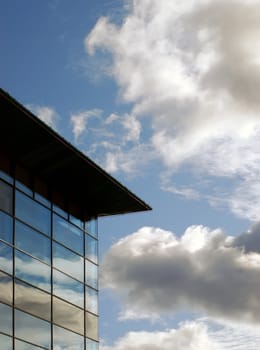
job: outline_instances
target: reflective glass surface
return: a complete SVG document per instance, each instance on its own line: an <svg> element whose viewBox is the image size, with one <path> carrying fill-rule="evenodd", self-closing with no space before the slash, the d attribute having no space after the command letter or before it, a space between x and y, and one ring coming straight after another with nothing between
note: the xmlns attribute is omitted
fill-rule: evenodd
<svg viewBox="0 0 260 350"><path fill-rule="evenodd" d="M15 305L19 308L36 316L38 316L44 319L49 320L51 319L51 298L50 294L48 294L40 290L18 280L16 280L15 285Z"/></svg>
<svg viewBox="0 0 260 350"><path fill-rule="evenodd" d="M90 286L96 289L97 289L98 285L98 270L97 265L94 264L89 261L86 260L86 283Z"/></svg>
<svg viewBox="0 0 260 350"><path fill-rule="evenodd" d="M12 338L8 336L6 336L2 334L0 334L0 339L1 349L6 350L12 350L13 348L12 342Z"/></svg>
<svg viewBox="0 0 260 350"><path fill-rule="evenodd" d="M46 263L50 263L51 253L51 246L50 239L34 230L28 226L16 220L15 227L15 245L23 250L40 259L46 262Z"/></svg>
<svg viewBox="0 0 260 350"><path fill-rule="evenodd" d="M78 228L76 227L57 215L53 214L53 238L78 253L82 255L83 255L84 243L84 235L82 231Z"/></svg>
<svg viewBox="0 0 260 350"><path fill-rule="evenodd" d="M12 244L13 242L13 219L8 215L0 211L0 239L4 240Z"/></svg>
<svg viewBox="0 0 260 350"><path fill-rule="evenodd" d="M0 269L8 273L12 274L13 272L13 248L4 243L0 241Z"/></svg>
<svg viewBox="0 0 260 350"><path fill-rule="evenodd" d="M12 214L13 204L13 188L4 182L0 180L0 209L1 209L11 214Z"/></svg>
<svg viewBox="0 0 260 350"><path fill-rule="evenodd" d="M86 350L98 350L98 343L89 339L86 339Z"/></svg>
<svg viewBox="0 0 260 350"><path fill-rule="evenodd" d="M53 293L58 296L66 300L83 308L84 306L84 287L83 283L81 283L56 270L53 270Z"/></svg>
<svg viewBox="0 0 260 350"><path fill-rule="evenodd" d="M81 228L82 229L84 229L84 222L74 216L70 214L69 217L69 221L73 223L75 225Z"/></svg>
<svg viewBox="0 0 260 350"><path fill-rule="evenodd" d="M98 340L98 317L89 313L86 313L86 336L95 340Z"/></svg>
<svg viewBox="0 0 260 350"><path fill-rule="evenodd" d="M24 341L15 340L15 350L39 350L43 349L36 346L23 342Z"/></svg>
<svg viewBox="0 0 260 350"><path fill-rule="evenodd" d="M64 350L68 349L77 350L83 350L84 348L84 337L74 333L57 326L53 326L53 349L56 350Z"/></svg>
<svg viewBox="0 0 260 350"><path fill-rule="evenodd" d="M62 326L68 329L84 335L84 311L75 306L74 306L63 301L55 297L53 297L53 322L60 326Z"/></svg>
<svg viewBox="0 0 260 350"><path fill-rule="evenodd" d="M19 338L37 345L41 346L45 348L50 349L51 341L51 326L48 322L41 320L26 313L22 312L18 310L15 310L15 336Z"/></svg>
<svg viewBox="0 0 260 350"><path fill-rule="evenodd" d="M98 293L97 291L92 289L93 288L86 287L86 309L91 312L97 314L98 312Z"/></svg>
<svg viewBox="0 0 260 350"><path fill-rule="evenodd" d="M0 332L2 332L12 335L12 308L4 304L0 303Z"/></svg>
<svg viewBox="0 0 260 350"><path fill-rule="evenodd" d="M50 236L51 222L51 215L50 210L46 208L27 196L16 190L16 216L20 219L25 222L44 233Z"/></svg>
<svg viewBox="0 0 260 350"><path fill-rule="evenodd" d="M32 197L33 196L33 192L29 187L25 185L21 182L17 180L16 181L15 186L22 191Z"/></svg>
<svg viewBox="0 0 260 350"><path fill-rule="evenodd" d="M97 263L98 257L98 241L94 238L88 235L86 235L86 246L85 250L86 256L89 260L91 260L96 263Z"/></svg>
<svg viewBox="0 0 260 350"><path fill-rule="evenodd" d="M11 184L13 184L13 180L12 176L11 176L4 171L2 170L0 170L0 178Z"/></svg>
<svg viewBox="0 0 260 350"><path fill-rule="evenodd" d="M85 225L86 231L86 232L92 235L92 236L97 237L98 232L97 223L97 219L94 218L86 222L86 227Z"/></svg>
<svg viewBox="0 0 260 350"><path fill-rule="evenodd" d="M13 294L13 282L12 277L0 271L0 301L10 304L12 304Z"/></svg>
<svg viewBox="0 0 260 350"><path fill-rule="evenodd" d="M84 260L83 258L62 246L54 242L53 243L53 266L60 270L65 272L73 277L82 281L83 281L84 277Z"/></svg>
<svg viewBox="0 0 260 350"><path fill-rule="evenodd" d="M51 286L51 268L48 266L29 256L17 250L16 249L15 256L15 276L29 283L50 292Z"/></svg>

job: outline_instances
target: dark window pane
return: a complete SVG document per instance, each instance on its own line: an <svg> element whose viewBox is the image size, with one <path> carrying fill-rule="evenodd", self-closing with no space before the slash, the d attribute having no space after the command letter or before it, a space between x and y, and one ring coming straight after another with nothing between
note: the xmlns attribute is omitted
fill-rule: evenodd
<svg viewBox="0 0 260 350"><path fill-rule="evenodd" d="M53 293L58 296L66 300L83 308L84 306L84 285L81 283L69 277L62 273L55 270L53 270Z"/></svg>
<svg viewBox="0 0 260 350"><path fill-rule="evenodd" d="M99 236L98 235L97 220L97 219L94 218L86 222L86 232L90 234L95 237Z"/></svg>
<svg viewBox="0 0 260 350"><path fill-rule="evenodd" d="M44 233L50 235L51 223L51 215L49 210L40 204L18 191L16 191L16 216L20 219L39 230Z"/></svg>
<svg viewBox="0 0 260 350"><path fill-rule="evenodd" d="M84 335L84 311L75 306L69 304L57 298L53 297L53 322L60 326L64 327L72 331L74 331L80 334Z"/></svg>
<svg viewBox="0 0 260 350"><path fill-rule="evenodd" d="M10 274L14 273L13 272L13 248L0 241L0 269Z"/></svg>
<svg viewBox="0 0 260 350"><path fill-rule="evenodd" d="M97 314L98 312L98 293L97 291L90 288L86 287L86 306L87 310L93 313Z"/></svg>
<svg viewBox="0 0 260 350"><path fill-rule="evenodd" d="M0 334L0 339L1 349L6 350L12 350L13 348L12 342L12 338L8 336L6 336L2 334Z"/></svg>
<svg viewBox="0 0 260 350"><path fill-rule="evenodd" d="M15 283L15 306L21 309L34 315L42 318L50 321L51 313L51 296L48 294L35 288L30 286L27 284L17 280Z"/></svg>
<svg viewBox="0 0 260 350"><path fill-rule="evenodd" d="M13 281L12 277L2 272L0 272L0 301L10 304L12 304L13 294Z"/></svg>
<svg viewBox="0 0 260 350"><path fill-rule="evenodd" d="M89 339L86 339L86 350L98 350L98 343Z"/></svg>
<svg viewBox="0 0 260 350"><path fill-rule="evenodd" d="M53 238L58 241L62 243L66 246L80 254L83 255L84 243L84 235L82 231L76 227L60 217L54 214L53 219Z"/></svg>
<svg viewBox="0 0 260 350"><path fill-rule="evenodd" d="M58 244L54 242L53 243L53 266L60 270L65 272L73 277L82 281L83 281L84 277L84 259L78 255Z"/></svg>
<svg viewBox="0 0 260 350"><path fill-rule="evenodd" d="M3 332L7 334L12 335L12 308L4 304L0 303L0 332Z"/></svg>
<svg viewBox="0 0 260 350"><path fill-rule="evenodd" d="M4 171L2 170L0 170L0 178L1 178L7 182L11 184L13 184L13 180L12 176L11 176Z"/></svg>
<svg viewBox="0 0 260 350"><path fill-rule="evenodd" d="M33 195L33 191L28 187L21 182L17 180L16 179L15 185L17 189L18 187L18 189L32 197Z"/></svg>
<svg viewBox="0 0 260 350"><path fill-rule="evenodd" d="M43 349L36 346L23 342L24 341L15 340L15 350L39 350Z"/></svg>
<svg viewBox="0 0 260 350"><path fill-rule="evenodd" d="M96 263L97 263L98 257L98 241L94 238L88 235L86 235L86 257L90 260L91 260Z"/></svg>
<svg viewBox="0 0 260 350"><path fill-rule="evenodd" d="M8 215L0 211L0 239L2 239L12 244L13 242L13 219Z"/></svg>
<svg viewBox="0 0 260 350"><path fill-rule="evenodd" d="M98 317L87 312L86 315L86 336L95 340L98 340Z"/></svg>
<svg viewBox="0 0 260 350"><path fill-rule="evenodd" d="M67 349L84 350L84 338L81 336L70 331L69 331L57 326L53 326L53 341L54 349Z"/></svg>
<svg viewBox="0 0 260 350"><path fill-rule="evenodd" d="M0 180L0 209L1 209L11 214L12 214L13 204L13 188L4 182Z"/></svg>
<svg viewBox="0 0 260 350"><path fill-rule="evenodd" d="M51 278L51 268L48 266L19 251L16 251L15 256L15 276L29 283L50 292Z"/></svg>
<svg viewBox="0 0 260 350"><path fill-rule="evenodd" d="M39 319L26 313L22 312L18 310L15 310L15 336L24 340L43 347L50 349L51 347L51 328L50 323Z"/></svg>
<svg viewBox="0 0 260 350"><path fill-rule="evenodd" d="M96 289L98 288L98 270L97 266L89 261L86 260L86 283L90 286Z"/></svg>
<svg viewBox="0 0 260 350"><path fill-rule="evenodd" d="M50 263L51 248L50 239L34 230L26 225L18 221L16 221L15 229L16 228L15 234L16 242L16 246L26 251L32 255L46 262L46 263Z"/></svg>

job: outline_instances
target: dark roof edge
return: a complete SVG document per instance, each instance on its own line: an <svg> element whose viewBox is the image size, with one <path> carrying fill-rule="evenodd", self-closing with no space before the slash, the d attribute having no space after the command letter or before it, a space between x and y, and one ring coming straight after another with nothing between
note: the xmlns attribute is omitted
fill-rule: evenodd
<svg viewBox="0 0 260 350"><path fill-rule="evenodd" d="M109 174L98 165L82 152L69 142L65 138L59 134L31 112L31 111L26 108L19 102L15 99L8 93L0 87L0 94L2 95L29 117L31 119L37 123L49 133L66 147L70 148L70 150L76 154L81 159L89 164L94 168L101 174L110 181L116 186L126 193L136 201L137 201L144 211L153 210L150 206L138 197L126 187L124 186L117 180Z"/></svg>

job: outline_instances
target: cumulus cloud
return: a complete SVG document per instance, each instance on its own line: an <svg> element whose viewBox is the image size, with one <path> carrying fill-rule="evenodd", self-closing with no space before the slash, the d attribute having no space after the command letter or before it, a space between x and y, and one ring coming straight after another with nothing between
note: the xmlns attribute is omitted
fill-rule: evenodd
<svg viewBox="0 0 260 350"><path fill-rule="evenodd" d="M57 129L57 124L59 117L59 116L55 110L54 108L46 106L39 106L34 104L30 104L26 106L28 109L44 122L54 129Z"/></svg>
<svg viewBox="0 0 260 350"><path fill-rule="evenodd" d="M138 318L171 313L188 309L215 317L225 318L235 321L244 321L252 323L260 323L260 307L259 303L260 291L260 255L258 251L259 245L254 244L259 241L259 225L255 225L248 233L244 233L237 237L227 236L219 229L212 230L202 226L192 226L187 228L183 235L179 239L173 232L151 227L144 227L114 244L103 259L101 271L101 282L104 287L111 288L125 297L126 304L120 318Z"/></svg>
<svg viewBox="0 0 260 350"><path fill-rule="evenodd" d="M183 166L187 166L200 174L217 178L231 178L237 180L237 187L228 193L226 202L235 214L255 220L259 217L260 211L259 206L255 206L254 194L260 173L259 141L260 137L260 105L258 93L260 86L260 48L258 42L260 31L260 0L239 0L235 1L213 0L165 0L161 2L154 0L137 1L132 0L127 14L120 25L113 24L107 17L100 18L91 32L86 38L85 43L88 53L94 54L97 49L105 50L111 54L112 62L109 73L118 84L122 99L133 104L132 113L142 122L141 116L150 116L152 134L149 141L168 170L173 172L180 171ZM244 188L249 188L248 194L244 195ZM257 187L258 198L260 192Z"/></svg>
<svg viewBox="0 0 260 350"><path fill-rule="evenodd" d="M170 350L174 349L179 350L209 350L245 350L243 349L254 350L258 348L260 344L259 328L254 327L231 325L223 323L217 323L210 320L201 319L180 324L178 327L162 331L147 332L143 331L135 332L130 332L118 339L111 347L101 343L101 350L152 350L162 350L160 349Z"/></svg>
<svg viewBox="0 0 260 350"><path fill-rule="evenodd" d="M193 322L185 323L177 329L171 329L166 331L156 332L130 332L121 338L112 346L101 346L101 350L162 350L160 349L171 350L174 348L176 350L190 350L194 349L201 350L221 350L210 337L205 326L201 324Z"/></svg>

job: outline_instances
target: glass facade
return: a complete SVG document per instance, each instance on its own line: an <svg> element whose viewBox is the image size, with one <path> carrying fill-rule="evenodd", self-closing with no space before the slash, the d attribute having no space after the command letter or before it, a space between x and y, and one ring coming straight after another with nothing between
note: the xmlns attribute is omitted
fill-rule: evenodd
<svg viewBox="0 0 260 350"><path fill-rule="evenodd" d="M64 208L51 201L51 190L49 196L44 195L37 190L36 181L31 180L30 184L24 183L20 177L12 176L6 170L0 169L0 342L2 350L70 350L98 350L98 244L97 221L94 217L87 222L84 222ZM13 166L12 174L16 173ZM71 203L67 204L68 209Z"/></svg>

